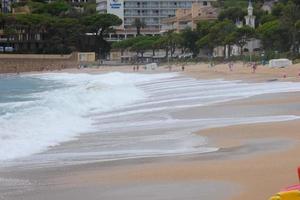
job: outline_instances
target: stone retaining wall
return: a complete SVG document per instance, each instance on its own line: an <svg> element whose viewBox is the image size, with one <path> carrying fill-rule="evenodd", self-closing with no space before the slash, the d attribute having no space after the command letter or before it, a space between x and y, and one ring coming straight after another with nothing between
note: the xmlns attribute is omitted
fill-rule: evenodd
<svg viewBox="0 0 300 200"><path fill-rule="evenodd" d="M77 54L78 53L72 53L74 54L66 55L51 55L29 54L0 54L0 73L14 73L23 72L36 71L53 70L57 70L67 68L73 68L78 67Z"/></svg>

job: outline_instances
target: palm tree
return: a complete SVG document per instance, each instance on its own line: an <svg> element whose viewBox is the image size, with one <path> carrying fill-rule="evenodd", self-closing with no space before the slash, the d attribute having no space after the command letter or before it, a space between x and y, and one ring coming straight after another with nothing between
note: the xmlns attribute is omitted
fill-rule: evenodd
<svg viewBox="0 0 300 200"><path fill-rule="evenodd" d="M135 18L132 24L132 26L136 27L137 36L141 35L140 30L141 32L141 28L145 28L146 27L146 23L138 18Z"/></svg>

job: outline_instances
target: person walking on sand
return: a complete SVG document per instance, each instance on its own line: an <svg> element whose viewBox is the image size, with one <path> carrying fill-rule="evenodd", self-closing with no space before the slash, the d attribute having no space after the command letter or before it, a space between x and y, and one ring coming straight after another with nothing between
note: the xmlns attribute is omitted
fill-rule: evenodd
<svg viewBox="0 0 300 200"><path fill-rule="evenodd" d="M228 65L230 71L233 71L233 63L231 62L229 62Z"/></svg>
<svg viewBox="0 0 300 200"><path fill-rule="evenodd" d="M255 73L257 68L257 64L254 62L252 65L252 73Z"/></svg>
<svg viewBox="0 0 300 200"><path fill-rule="evenodd" d="M185 69L185 65L183 63L181 68L183 72Z"/></svg>

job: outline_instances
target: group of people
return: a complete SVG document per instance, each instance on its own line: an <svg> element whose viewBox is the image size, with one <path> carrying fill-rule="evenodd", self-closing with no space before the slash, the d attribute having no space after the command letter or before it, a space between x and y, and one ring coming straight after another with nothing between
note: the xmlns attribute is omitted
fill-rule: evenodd
<svg viewBox="0 0 300 200"><path fill-rule="evenodd" d="M139 71L139 65L135 66L133 66L133 71Z"/></svg>
<svg viewBox="0 0 300 200"><path fill-rule="evenodd" d="M257 63L255 62L251 62L247 65L251 67L252 71L252 73L255 73L257 69ZM232 71L233 71L234 63L233 62L229 62L228 65L229 70Z"/></svg>
<svg viewBox="0 0 300 200"><path fill-rule="evenodd" d="M134 73L135 71L139 71L139 65L134 65L133 68ZM181 69L181 71L185 71L185 64L182 64ZM168 71L172 71L172 67L170 64L167 68L170 70ZM155 68L152 68L153 71ZM146 67L145 68L146 70Z"/></svg>

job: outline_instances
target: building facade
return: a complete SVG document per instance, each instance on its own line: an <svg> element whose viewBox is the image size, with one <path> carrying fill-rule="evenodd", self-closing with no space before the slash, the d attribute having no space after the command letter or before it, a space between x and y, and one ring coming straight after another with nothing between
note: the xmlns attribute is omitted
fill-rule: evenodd
<svg viewBox="0 0 300 200"><path fill-rule="evenodd" d="M109 40L118 40L123 39L129 37L134 37L136 33L135 27L132 24L137 17L147 25L141 30L142 34L148 35L152 35L159 34L162 28L162 20L166 18L175 17L177 9L191 9L193 3L197 2L202 5L205 6L211 5L212 1L213 2L217 0L97 0L97 11L100 13L109 13L117 15L121 18L123 22L122 26L117 27L116 34L110 35Z"/></svg>
<svg viewBox="0 0 300 200"><path fill-rule="evenodd" d="M172 30L174 30L177 32L179 32L187 28L191 28L193 30L197 27L197 23L201 21L214 20L218 19L218 12L217 8L212 7L210 4L205 5L197 3L193 3L191 8L189 9L177 9L175 17L167 18L162 20L162 31L164 32Z"/></svg>

